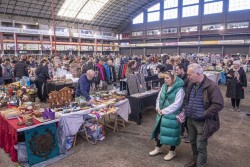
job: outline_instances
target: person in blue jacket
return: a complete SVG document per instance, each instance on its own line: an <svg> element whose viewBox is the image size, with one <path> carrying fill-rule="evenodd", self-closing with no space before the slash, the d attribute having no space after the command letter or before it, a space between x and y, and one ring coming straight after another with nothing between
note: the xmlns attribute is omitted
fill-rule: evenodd
<svg viewBox="0 0 250 167"><path fill-rule="evenodd" d="M91 84L93 79L95 75L95 72L93 70L89 70L85 73L87 74L82 74L79 79L78 81L78 85L76 89L76 97L82 96L86 98L86 100L90 102L91 104L92 100L89 94Z"/></svg>

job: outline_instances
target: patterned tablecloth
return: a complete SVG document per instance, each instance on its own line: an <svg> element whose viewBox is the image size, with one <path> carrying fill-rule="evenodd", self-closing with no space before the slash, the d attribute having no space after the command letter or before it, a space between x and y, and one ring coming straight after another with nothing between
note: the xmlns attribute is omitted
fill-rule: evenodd
<svg viewBox="0 0 250 167"><path fill-rule="evenodd" d="M61 115L59 121L58 127L59 141L60 152L62 153L66 153L66 138L69 136L73 136L76 134L83 123L84 121L83 116L84 118L84 115L88 114L92 111L98 109L106 107L107 106L103 104L98 106L97 106L94 108L89 109L81 111L68 113L66 114L59 114ZM125 121L128 121L129 113L130 115L131 111L130 104L128 99L125 99L115 103L115 106L120 108L117 112L117 114L121 116Z"/></svg>
<svg viewBox="0 0 250 167"><path fill-rule="evenodd" d="M20 132L34 128L45 124L49 124L54 122L58 122L58 120L49 121L45 123L42 123L38 121L35 119L33 119L34 124L32 126L28 126L24 125L25 126L18 126L17 123L19 122L18 119L9 119L11 120L6 119L3 115L0 114L0 148L3 148L6 153L9 153L13 162L17 162L17 152L14 147L18 142L18 132ZM20 119L22 119L21 117Z"/></svg>

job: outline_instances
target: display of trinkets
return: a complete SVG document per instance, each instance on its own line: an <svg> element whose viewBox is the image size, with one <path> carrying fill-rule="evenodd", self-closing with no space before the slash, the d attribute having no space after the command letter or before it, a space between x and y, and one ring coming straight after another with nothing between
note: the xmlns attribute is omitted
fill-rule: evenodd
<svg viewBox="0 0 250 167"><path fill-rule="evenodd" d="M48 96L49 96L49 100L48 100L50 107L54 108L56 107L60 107L65 105L69 105L73 100L73 96L72 96L74 93L73 89L66 87L64 88L59 91L55 91L51 92Z"/></svg>
<svg viewBox="0 0 250 167"><path fill-rule="evenodd" d="M14 83L0 87L0 107L4 107L6 105L9 107L14 106L18 106L22 105L22 103L30 101L30 95L36 93L36 91L34 88L26 87L20 87L20 83L19 86L17 83Z"/></svg>
<svg viewBox="0 0 250 167"><path fill-rule="evenodd" d="M100 119L102 116L115 113L116 112L120 109L119 108L114 106L110 106L112 107L106 107L99 110L94 110L89 114L88 115L92 117L97 117L95 118Z"/></svg>

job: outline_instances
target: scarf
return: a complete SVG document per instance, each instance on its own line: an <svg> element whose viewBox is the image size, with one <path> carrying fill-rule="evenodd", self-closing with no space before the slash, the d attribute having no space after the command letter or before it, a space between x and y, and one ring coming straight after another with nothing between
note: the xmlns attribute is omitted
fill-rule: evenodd
<svg viewBox="0 0 250 167"><path fill-rule="evenodd" d="M240 68L236 69L232 68L234 72L234 77L237 78L237 81L240 81L240 76L239 72L238 72Z"/></svg>

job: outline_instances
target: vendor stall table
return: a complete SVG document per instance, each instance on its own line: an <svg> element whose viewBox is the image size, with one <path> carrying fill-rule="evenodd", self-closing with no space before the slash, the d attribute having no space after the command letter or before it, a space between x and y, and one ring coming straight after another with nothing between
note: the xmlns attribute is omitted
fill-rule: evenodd
<svg viewBox="0 0 250 167"><path fill-rule="evenodd" d="M68 113L64 114L60 114L60 118L58 128L59 140L59 144L61 153L66 153L66 138L69 136L75 136L78 131L83 124L84 122L84 115L92 113L91 112L91 111L100 109L108 106L104 104L101 105L99 105L94 108L91 108L86 110ZM121 108L116 113L126 121L128 121L129 113L130 115L131 111L129 101L128 99L124 99L126 100L122 100L114 104L114 106Z"/></svg>
<svg viewBox="0 0 250 167"><path fill-rule="evenodd" d="M58 120L54 120L42 123L38 121L35 119L33 119L33 123L35 123L31 126L22 125L24 126L18 126L17 123L19 122L18 119L7 119L0 114L0 147L4 149L5 152L10 153L11 159L13 162L17 162L17 152L14 147L18 142L18 133L21 132L35 128L42 125L50 124L56 122L58 122Z"/></svg>
<svg viewBox="0 0 250 167"><path fill-rule="evenodd" d="M145 93L135 94L131 96L126 96L128 97L131 108L131 112L132 111L130 115L129 116L129 120L134 121L139 125L141 124L142 115L141 115L143 110L148 107L155 107L156 103L157 95L158 97L159 90L152 90L150 91L146 91Z"/></svg>

